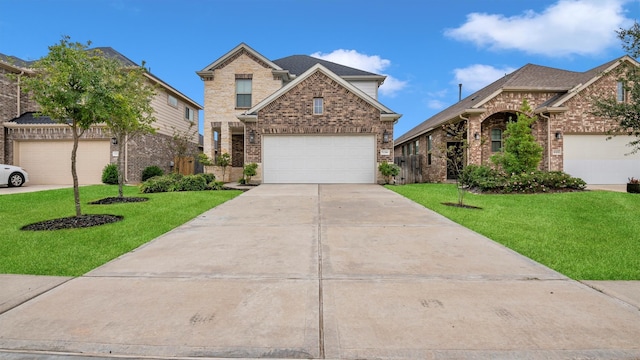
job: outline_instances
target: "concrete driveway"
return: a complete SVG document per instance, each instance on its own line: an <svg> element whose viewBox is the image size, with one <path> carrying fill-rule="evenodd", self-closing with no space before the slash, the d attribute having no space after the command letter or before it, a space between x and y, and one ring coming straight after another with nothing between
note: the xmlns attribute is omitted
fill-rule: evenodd
<svg viewBox="0 0 640 360"><path fill-rule="evenodd" d="M110 357L400 359L520 358L533 359L597 358L640 358L640 311L637 307L571 280L442 217L378 185L262 185L202 215L183 226L77 279L51 279L51 289L33 298L16 300L0 316L0 359L58 359L72 355Z"/></svg>

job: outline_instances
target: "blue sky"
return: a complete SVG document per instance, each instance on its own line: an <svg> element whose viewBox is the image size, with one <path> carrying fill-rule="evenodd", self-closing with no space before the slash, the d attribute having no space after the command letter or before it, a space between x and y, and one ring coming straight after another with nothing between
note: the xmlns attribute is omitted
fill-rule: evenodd
<svg viewBox="0 0 640 360"><path fill-rule="evenodd" d="M397 137L458 100L458 84L463 83L463 97L521 66L530 63L576 71L585 71L624 54L614 31L640 20L640 0L459 0L437 1L415 0L68 0L3 0L0 15L0 53L32 61L46 55L48 46L57 43L64 34L79 42L91 41L93 46L110 46L136 62L145 61L153 73L199 103L203 105L203 84L196 73L243 41L271 60L295 54L312 55L388 76L380 92L379 100L386 106L403 115L394 129Z"/></svg>

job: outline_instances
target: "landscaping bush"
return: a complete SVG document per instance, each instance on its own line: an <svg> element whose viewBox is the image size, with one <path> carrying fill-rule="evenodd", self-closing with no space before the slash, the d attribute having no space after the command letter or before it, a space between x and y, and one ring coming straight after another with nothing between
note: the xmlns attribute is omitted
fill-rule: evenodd
<svg viewBox="0 0 640 360"><path fill-rule="evenodd" d="M572 177L564 172L558 171L547 172L543 171L534 171L517 174L512 174L508 175L493 168L485 165L467 165L460 176L459 182L471 189L481 192L504 193L537 193L555 191L580 190L585 190L586 184L582 179Z"/></svg>
<svg viewBox="0 0 640 360"><path fill-rule="evenodd" d="M103 170L102 177L102 182L105 184L114 185L118 184L118 168L117 164L112 163L105 166Z"/></svg>
<svg viewBox="0 0 640 360"><path fill-rule="evenodd" d="M154 165L155 166L149 166L144 169L142 175L142 180L143 182L151 178L156 176L160 176L164 175L164 174L163 170L159 167Z"/></svg>
<svg viewBox="0 0 640 360"><path fill-rule="evenodd" d="M170 192L175 191L191 191L214 190L222 190L224 184L221 182L215 181L215 176L212 174L183 175L175 173L165 175L152 177L141 184L140 191L143 193Z"/></svg>
<svg viewBox="0 0 640 360"><path fill-rule="evenodd" d="M177 181L175 176L169 175L164 176L155 176L143 182L140 187L140 191L143 193L147 193L168 192L175 191L175 185Z"/></svg>
<svg viewBox="0 0 640 360"><path fill-rule="evenodd" d="M215 181L215 175L211 173L203 173L199 174L196 174L204 178L206 183L208 184L214 181Z"/></svg>
<svg viewBox="0 0 640 360"><path fill-rule="evenodd" d="M386 162L383 162L379 164L378 169L385 179L385 184L390 184L392 177L397 176L401 170L399 166L395 164Z"/></svg>
<svg viewBox="0 0 640 360"><path fill-rule="evenodd" d="M251 178L257 174L257 169L258 165L255 163L249 163L245 165L243 169L243 173L244 183L249 184L250 184Z"/></svg>
<svg viewBox="0 0 640 360"><path fill-rule="evenodd" d="M201 191L207 189L207 182L205 177L198 175L187 175L182 177L175 185L174 191Z"/></svg>

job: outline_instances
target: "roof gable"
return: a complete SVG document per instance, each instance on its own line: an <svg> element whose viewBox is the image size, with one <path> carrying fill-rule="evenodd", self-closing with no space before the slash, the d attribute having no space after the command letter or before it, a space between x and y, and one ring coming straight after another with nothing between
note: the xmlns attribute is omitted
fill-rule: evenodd
<svg viewBox="0 0 640 360"><path fill-rule="evenodd" d="M321 72L332 80L364 100L366 102L378 109L381 113L381 117L385 117L389 120L396 120L402 116L394 112L353 85L341 77L331 71L319 63L313 66L292 81L281 88L250 109L238 116L239 119L245 121L250 121L257 116L257 112L265 107L296 86L309 77L317 72Z"/></svg>
<svg viewBox="0 0 640 360"><path fill-rule="evenodd" d="M263 66L267 68L271 68L275 70L282 70L282 68L276 64L271 61L267 58L244 43L240 43L240 44L216 60L212 63L206 66L201 72L211 72L217 69L225 66L239 56L243 54L247 54L250 57L255 61L259 63Z"/></svg>
<svg viewBox="0 0 640 360"><path fill-rule="evenodd" d="M275 60L273 62L282 68L287 70L292 74L297 76L304 73L315 65L320 64L332 72L341 77L369 77L380 78L384 81L385 76L380 75L354 68L317 58L305 55L294 55Z"/></svg>

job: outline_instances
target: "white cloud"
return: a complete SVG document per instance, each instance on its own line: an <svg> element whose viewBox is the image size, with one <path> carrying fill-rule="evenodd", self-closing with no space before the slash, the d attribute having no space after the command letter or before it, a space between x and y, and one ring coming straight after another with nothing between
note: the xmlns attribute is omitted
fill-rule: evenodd
<svg viewBox="0 0 640 360"><path fill-rule="evenodd" d="M445 108L448 104L445 102L441 100L435 99L428 99L426 102L427 107L430 109L437 110L441 110Z"/></svg>
<svg viewBox="0 0 640 360"><path fill-rule="evenodd" d="M472 13L468 15L466 23L457 28L445 30L445 35L457 40L471 42L481 47L487 47L494 50L509 49L517 50L532 54L540 54L548 56L587 55L597 54L619 43L615 31L630 24L632 20L625 17L623 5L631 0L561 0L539 13L529 10L520 15L508 17L500 14Z"/></svg>
<svg viewBox="0 0 640 360"><path fill-rule="evenodd" d="M454 69L454 79L453 83L458 84L463 84L463 91L468 92L474 92L484 87L498 79L515 70L516 69L511 67L497 68L492 66L479 64L475 64L464 68L458 68Z"/></svg>
<svg viewBox="0 0 640 360"><path fill-rule="evenodd" d="M387 76L383 84L379 89L381 94L392 97L394 96L407 85L407 81L402 81L389 75L383 71L391 65L391 60L384 59L377 55L371 55L362 54L354 50L337 49L330 53L325 53L317 52L310 55L310 56L333 62L358 69L378 74Z"/></svg>

